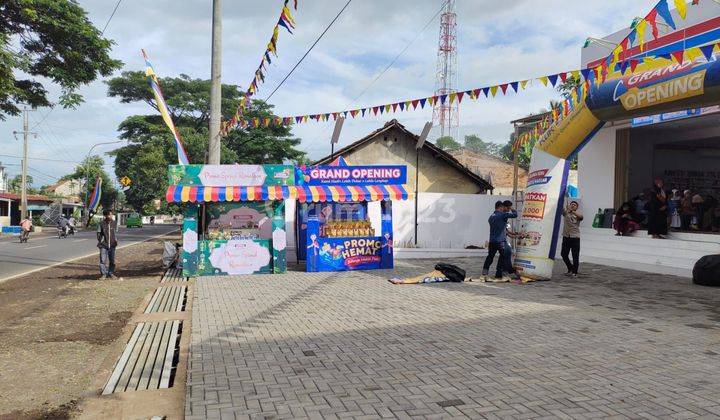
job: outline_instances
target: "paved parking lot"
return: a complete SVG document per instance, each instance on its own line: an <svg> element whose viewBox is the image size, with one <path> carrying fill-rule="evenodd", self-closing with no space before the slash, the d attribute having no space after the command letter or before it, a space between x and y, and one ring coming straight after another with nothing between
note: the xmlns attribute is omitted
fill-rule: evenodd
<svg viewBox="0 0 720 420"><path fill-rule="evenodd" d="M394 286L385 281L393 275L415 275L431 270L432 261L400 261L395 272L315 273L292 272L285 275L200 278L196 284L186 405L187 418L339 418L418 417L561 418L720 417L720 290L691 285L690 280L584 264L585 276L570 280L558 274L553 281L523 285L474 283ZM478 261L455 260L457 264L478 272Z"/></svg>

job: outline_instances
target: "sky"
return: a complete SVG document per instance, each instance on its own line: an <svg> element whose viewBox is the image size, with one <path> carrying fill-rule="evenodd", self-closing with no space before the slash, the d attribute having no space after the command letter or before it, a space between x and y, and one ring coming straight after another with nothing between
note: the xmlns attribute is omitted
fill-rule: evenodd
<svg viewBox="0 0 720 420"><path fill-rule="evenodd" d="M429 96L435 91L439 17L422 30L439 9L443 0L353 0L340 18L270 101L279 116L333 112ZM530 78L580 68L581 47L588 36L601 37L628 26L634 16L646 14L656 1L598 0L573 1L569 0L456 0L458 45L458 89L463 90ZM124 70L145 70L140 50L145 47L160 78L186 74L194 78L210 78L211 0L157 0L152 2L123 0L104 34L115 42L111 56L124 62ZM74 110L41 108L30 113L30 147L29 172L35 179L35 186L49 184L71 171L95 143L117 141L119 123L129 115L153 113L146 104L124 104L108 96L104 78L79 89L86 102ZM223 1L223 35L222 82L246 88L259 62L279 13L283 1ZM537 83L526 91L490 100L463 101L460 110L460 140L470 133L504 145L513 129L508 122L546 108L549 100L559 98L558 92ZM264 100L301 57L345 3L341 0L299 0L299 10L294 11L297 27L292 36L281 29L278 52L256 97ZM338 147L351 143L395 118L416 134L433 117L430 107L420 110L345 121ZM0 160L11 176L20 172L20 158L22 151L22 140L14 138L13 131L22 131L22 117L9 117L0 123ZM299 148L315 159L329 154L333 121L293 126L293 134L303 140ZM96 26L101 28L108 22L116 0L78 0ZM371 82L411 41L409 48L379 80ZM92 154L105 154L119 144L96 146ZM47 84L53 100L57 99L58 90ZM113 175L111 159L105 155L107 170Z"/></svg>

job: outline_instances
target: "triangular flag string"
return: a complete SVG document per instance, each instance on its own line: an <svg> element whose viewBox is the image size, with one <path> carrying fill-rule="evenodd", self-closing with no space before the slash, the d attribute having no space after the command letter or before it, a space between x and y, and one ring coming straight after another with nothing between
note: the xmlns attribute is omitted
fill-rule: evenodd
<svg viewBox="0 0 720 420"><path fill-rule="evenodd" d="M562 72L511 82L443 94L408 100L396 101L386 104L329 113L286 117L271 121L270 124L297 124L312 120L317 122L328 121L332 115L334 120L340 114L361 118L371 115L380 115L404 111L415 110L419 107L423 110L427 104L432 107L436 104L460 103L465 96L473 100L478 100L484 97L489 99L497 97L498 90L505 96L509 86L516 92L523 90L534 80L540 80L543 85L556 87L559 81L566 83L569 79L570 75L579 82L575 90L569 92L565 102L561 103L560 109L553 110L553 123L563 118L574 110L579 102L585 99L591 87L599 85L609 77L622 77L637 71L642 63L649 62L654 59L665 58L681 62L686 59L691 59L703 57L707 60L711 60L714 52L715 44L697 47L660 54L647 54L643 57L625 59L613 64L611 55L600 64L595 67ZM240 118L237 125L246 126ZM253 121L249 125L258 126Z"/></svg>
<svg viewBox="0 0 720 420"><path fill-rule="evenodd" d="M236 127L241 121L245 107L250 105L250 99L258 90L258 83L265 83L265 73L262 71L267 68L267 64L271 64L271 53L277 58L277 44L279 36L279 28L282 27L286 29L289 34L293 34L292 30L294 30L296 23L288 6L289 0L285 0L279 16L278 20L273 29L272 35L268 43L265 51L261 56L261 61L254 74L254 78L250 83L233 116L229 121L225 121L221 123L221 132L224 136L230 130ZM294 0L294 9L297 10L297 0Z"/></svg>

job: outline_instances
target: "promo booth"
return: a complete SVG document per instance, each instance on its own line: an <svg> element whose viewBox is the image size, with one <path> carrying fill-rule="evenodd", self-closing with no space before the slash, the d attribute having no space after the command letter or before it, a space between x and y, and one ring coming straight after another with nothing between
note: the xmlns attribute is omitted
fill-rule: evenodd
<svg viewBox="0 0 720 420"><path fill-rule="evenodd" d="M183 241L183 276L251 274L256 273L282 273L287 271L286 246L285 200L296 200L296 235L298 260L306 262L306 271L333 271L393 268L392 200L406 200L410 197L405 184L407 177L405 166L348 166L341 160L340 165L301 167L286 165L170 165L169 170L169 185L166 195L167 202L184 204ZM380 223L376 230L370 220L368 202L379 201Z"/></svg>
<svg viewBox="0 0 720 420"><path fill-rule="evenodd" d="M397 165L373 166L350 166L340 157L334 165L303 167L298 168L298 183L302 182L306 187L302 189L310 194L298 198L296 231L298 260L305 260L307 272L382 269L393 268L393 239L392 200L407 200L410 195L405 185L407 179L406 166ZM376 201L380 204L380 223L374 227L370 219L368 203Z"/></svg>

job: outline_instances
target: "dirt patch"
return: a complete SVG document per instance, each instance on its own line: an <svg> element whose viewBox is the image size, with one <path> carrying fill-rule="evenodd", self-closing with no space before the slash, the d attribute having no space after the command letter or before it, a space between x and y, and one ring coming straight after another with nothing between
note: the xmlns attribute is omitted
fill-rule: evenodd
<svg viewBox="0 0 720 420"><path fill-rule="evenodd" d="M97 257L91 257L41 271L0 284L0 385L0 419L62 419L70 417L77 404L83 397L97 392L92 387L102 363L116 349L114 344L131 315L140 305L141 301L157 286L162 269L157 250L162 250L162 238L118 250L117 257L118 275L124 279L98 281Z"/></svg>
<svg viewBox="0 0 720 420"><path fill-rule="evenodd" d="M55 336L46 341L62 342L77 341L85 342L90 344L103 345L109 344L118 338L124 326L132 315L132 311L122 311L111 314L108 321L100 325L94 325L91 329L89 328L65 335Z"/></svg>
<svg viewBox="0 0 720 420"><path fill-rule="evenodd" d="M17 410L7 414L0 414L0 420L34 420L38 419L45 420L63 420L70 419L75 411L76 413L77 401L72 401L58 407L28 411L17 411Z"/></svg>

